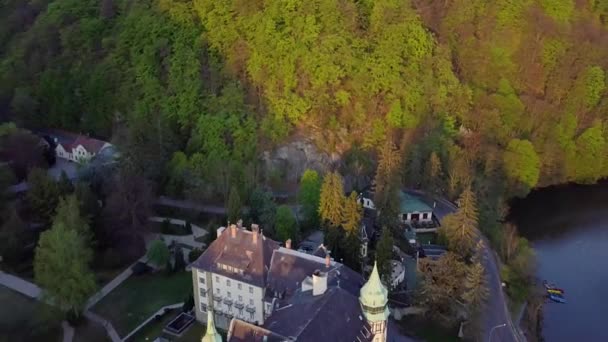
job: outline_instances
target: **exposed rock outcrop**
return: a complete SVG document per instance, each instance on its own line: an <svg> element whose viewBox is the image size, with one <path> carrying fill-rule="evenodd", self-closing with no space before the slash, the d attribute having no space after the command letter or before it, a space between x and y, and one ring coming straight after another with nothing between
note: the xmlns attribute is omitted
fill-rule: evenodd
<svg viewBox="0 0 608 342"><path fill-rule="evenodd" d="M301 176L306 169L313 169L322 172L328 170L335 161L339 159L339 155L329 155L319 150L310 139L298 139L286 144L279 146L272 151L264 151L261 157L267 172L280 171L285 180L289 182L298 181Z"/></svg>

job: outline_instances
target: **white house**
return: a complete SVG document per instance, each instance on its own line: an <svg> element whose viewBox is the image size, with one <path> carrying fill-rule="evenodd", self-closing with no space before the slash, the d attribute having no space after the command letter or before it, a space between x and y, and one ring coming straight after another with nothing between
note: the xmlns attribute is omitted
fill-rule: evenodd
<svg viewBox="0 0 608 342"><path fill-rule="evenodd" d="M404 223L410 223L419 222L428 223L433 222L433 209L425 203L413 196L407 193L402 191L400 194L400 210L399 219Z"/></svg>
<svg viewBox="0 0 608 342"><path fill-rule="evenodd" d="M52 130L47 134L53 139L56 144L56 148L55 149L57 157L79 163L85 162L89 160L94 156L104 149L112 145L107 142L85 136L59 130Z"/></svg>
<svg viewBox="0 0 608 342"><path fill-rule="evenodd" d="M362 276L340 263L331 260L329 256L321 257L293 250L288 240L284 249L277 242L265 237L257 225L252 225L251 231L232 225L218 230L219 236L192 265L193 285L197 320L204 322L212 319L218 327L228 330L228 341L234 342L285 341L340 341L383 342L387 340L388 301L386 288L381 284L376 266L367 284Z"/></svg>

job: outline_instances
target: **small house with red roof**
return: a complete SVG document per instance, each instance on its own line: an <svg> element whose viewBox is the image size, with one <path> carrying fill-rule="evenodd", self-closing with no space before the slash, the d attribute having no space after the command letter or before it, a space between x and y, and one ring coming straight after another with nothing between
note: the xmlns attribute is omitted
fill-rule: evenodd
<svg viewBox="0 0 608 342"><path fill-rule="evenodd" d="M111 143L83 135L60 130L50 130L44 133L52 138L56 145L55 149L57 157L79 163L87 161L104 149L113 145L109 144Z"/></svg>

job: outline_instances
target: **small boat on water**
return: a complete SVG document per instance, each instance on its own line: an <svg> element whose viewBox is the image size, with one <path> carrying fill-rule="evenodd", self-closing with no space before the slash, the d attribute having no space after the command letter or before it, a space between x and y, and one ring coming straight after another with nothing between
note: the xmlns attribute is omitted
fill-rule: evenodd
<svg viewBox="0 0 608 342"><path fill-rule="evenodd" d="M549 293L548 295L549 299L550 299L555 302L560 303L566 303L566 299L562 296L564 295Z"/></svg>
<svg viewBox="0 0 608 342"><path fill-rule="evenodd" d="M557 287L553 284L549 283L546 281L544 281L543 284L548 293L563 294L566 292L562 289Z"/></svg>

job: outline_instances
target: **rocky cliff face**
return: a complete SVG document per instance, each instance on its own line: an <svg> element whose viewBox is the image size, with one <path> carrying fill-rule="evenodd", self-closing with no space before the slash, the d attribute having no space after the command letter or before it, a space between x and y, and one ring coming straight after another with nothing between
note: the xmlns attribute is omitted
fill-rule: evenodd
<svg viewBox="0 0 608 342"><path fill-rule="evenodd" d="M328 170L335 161L339 159L339 155L330 155L319 150L310 139L299 139L289 143L279 146L272 151L266 151L261 155L267 172L280 171L286 181L291 182L298 181L301 176L306 169L313 169L322 172Z"/></svg>

